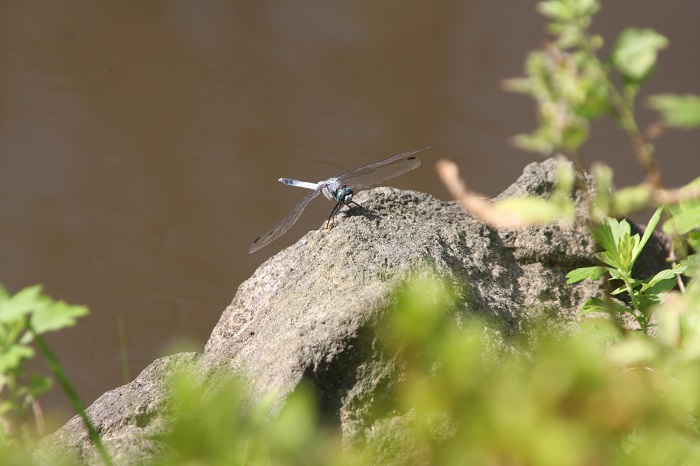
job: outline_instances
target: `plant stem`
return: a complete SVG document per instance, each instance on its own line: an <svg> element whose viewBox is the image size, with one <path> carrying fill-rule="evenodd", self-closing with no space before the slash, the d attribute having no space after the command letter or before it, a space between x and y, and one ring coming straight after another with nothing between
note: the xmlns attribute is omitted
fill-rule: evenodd
<svg viewBox="0 0 700 466"><path fill-rule="evenodd" d="M597 68L600 76L604 82L610 93L611 98L621 124L632 140L632 144L637 158L646 171L646 181L656 188L661 188L660 175L660 171L656 163L653 158L653 147L650 143L646 141L636 122L631 104L632 95L629 99L624 97L612 82L605 67L596 54L590 42L590 37L582 28L579 33L582 38L581 45Z"/></svg>
<svg viewBox="0 0 700 466"><path fill-rule="evenodd" d="M30 323L27 327L33 336L38 347L48 364L74 409L81 417L88 431L90 439L92 440L99 452L105 464L109 466L114 466L109 454L104 446L98 433L88 416L83 405L76 391L70 382L65 372L62 368L55 355L49 347L41 335L34 330Z"/></svg>
<svg viewBox="0 0 700 466"><path fill-rule="evenodd" d="M630 297L632 306L634 310L636 319L640 325L642 331L646 334L648 329L648 319L645 313L641 311L639 306L638 297L634 290L634 289L627 276L623 274L623 279L627 292Z"/></svg>

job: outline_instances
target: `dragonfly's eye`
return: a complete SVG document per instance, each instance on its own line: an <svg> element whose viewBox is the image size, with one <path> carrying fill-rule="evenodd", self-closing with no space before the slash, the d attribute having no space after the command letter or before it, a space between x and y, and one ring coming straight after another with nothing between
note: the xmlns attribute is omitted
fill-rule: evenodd
<svg viewBox="0 0 700 466"><path fill-rule="evenodd" d="M339 202L346 203L351 201L353 196L353 190L347 186L343 186L336 191L336 195L335 196L337 201Z"/></svg>

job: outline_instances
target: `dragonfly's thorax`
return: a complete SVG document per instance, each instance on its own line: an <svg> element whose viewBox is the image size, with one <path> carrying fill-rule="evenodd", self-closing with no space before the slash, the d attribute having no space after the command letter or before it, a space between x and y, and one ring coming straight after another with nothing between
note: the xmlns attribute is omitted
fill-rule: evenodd
<svg viewBox="0 0 700 466"><path fill-rule="evenodd" d="M353 189L341 183L336 179L334 178L327 181L323 187L322 192L327 199L345 204L350 202L352 200L354 193Z"/></svg>

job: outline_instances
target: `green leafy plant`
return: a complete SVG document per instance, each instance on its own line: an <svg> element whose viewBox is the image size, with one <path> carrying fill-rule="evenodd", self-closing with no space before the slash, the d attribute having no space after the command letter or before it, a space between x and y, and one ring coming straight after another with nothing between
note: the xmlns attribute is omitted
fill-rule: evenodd
<svg viewBox="0 0 700 466"><path fill-rule="evenodd" d="M640 239L639 234L632 235L629 223L625 220L619 221L610 217L601 225L592 228L591 233L597 244L603 248L602 252L596 253L596 258L607 265L581 268L573 270L567 274L567 283L571 284L585 279L596 280L607 275L610 281L618 280L623 283L612 291L613 296L626 293L630 300L630 305L626 306L610 300L606 301L596 298L590 298L584 305L582 313L609 311L632 315L639 325L641 330L646 333L650 328L652 306L661 302L661 295L677 285L677 276L686 269L686 264L680 264L670 269L662 270L652 277L638 280L631 275L635 263L659 221L662 209L658 209L652 217Z"/></svg>
<svg viewBox="0 0 700 466"><path fill-rule="evenodd" d="M28 417L31 410L38 416L40 412L36 397L51 387L51 380L46 376L35 373L28 374L25 369L26 362L35 356L35 351L31 344L37 335L74 325L75 318L87 314L86 307L69 305L63 302L57 302L42 294L40 286L29 287L12 296L0 284L0 396L0 441L6 442L12 438L21 439L27 436Z"/></svg>
<svg viewBox="0 0 700 466"><path fill-rule="evenodd" d="M669 44L666 38L650 29L628 28L621 33L607 59L599 58L598 53L604 42L603 37L587 32L594 16L601 7L597 0L546 0L538 4L538 11L549 19L548 30L555 38L544 49L530 53L525 68L527 77L506 81L506 89L532 96L537 101L540 126L533 134L516 136L515 143L523 149L546 153L561 150L580 164L579 150L589 137L591 121L604 115L612 116L631 137L638 159L652 174L656 169L653 163L651 147L644 139L634 117L635 99L641 86L650 76L655 66L658 52Z"/></svg>
<svg viewBox="0 0 700 466"><path fill-rule="evenodd" d="M588 32L594 16L601 9L601 2L594 0L546 0L538 3L538 11L548 19L547 29L553 39L542 49L531 52L526 61L524 77L510 79L504 82L505 89L532 97L536 101L539 126L533 133L517 135L514 140L515 144L525 150L546 154L559 153L572 160L579 173L579 187L586 192L582 179L584 169L581 148L589 140L592 121L604 116L612 118L629 137L634 155L647 173L641 184L612 190L612 171L604 164L596 161L591 171L595 179L595 194L589 201L589 211L594 222L602 222L608 216L619 216L651 206L660 206L676 199L678 191L661 189L661 174L654 160L653 138L660 133L657 128L665 126L689 129L700 127L700 97L690 94L686 95L662 94L648 97L648 106L659 111L661 122L652 124L646 132L641 129L635 117L637 98L642 87L655 70L659 52L668 46L668 40L662 35L650 29L630 28L623 30L615 41L607 57L599 57L604 41L602 36ZM555 205L562 206L559 199Z"/></svg>
<svg viewBox="0 0 700 466"><path fill-rule="evenodd" d="M553 38L543 49L532 52L527 59L524 77L505 81L506 89L533 97L537 104L539 126L533 133L516 136L515 143L521 148L546 154L557 153L571 160L578 171L577 183L588 205L592 235L603 251L596 255L605 265L574 270L568 275L569 283L606 276L622 285L613 287L612 296L628 295L630 303L626 306L612 299L590 298L583 309L584 313L605 309L618 313L630 313L645 333L649 328L652 308L671 287L678 285L682 291L685 283L677 277L688 269L686 276L692 280L699 261L696 254L700 241L700 184L697 180L679 189L663 189L660 172L654 160L654 138L660 134L659 128L664 126L688 129L700 127L700 97L693 95L660 94L647 98L648 105L659 112L660 120L643 132L636 120L635 109L641 87L655 71L659 52L669 45L665 37L651 29L631 28L623 30L613 44L607 57L600 57L604 38L589 31L594 15L602 8L599 0L545 0L538 3L538 11L548 19L547 29ZM646 177L640 184L613 189L613 172L605 163L596 162L591 166L592 184L585 186L581 149L590 136L591 122L603 116L611 117L629 137L635 158L646 171ZM631 270L649 236L660 220L661 207L668 216L662 229L674 239L672 267L644 280L632 277ZM631 236L628 222L613 219L651 206L659 208L641 239L638 235ZM562 205L570 202L569 212L573 212L573 198L558 194L545 201L562 212ZM527 209L531 200L508 200L510 210Z"/></svg>
<svg viewBox="0 0 700 466"><path fill-rule="evenodd" d="M173 403L172 420L166 433L156 438L168 447L166 453L156 460L156 464L170 465L185 464L229 465L238 464L330 464L332 458L340 456L339 436L324 428L318 417L316 400L312 391L307 387L301 386L287 398L281 411L274 415L270 414L273 395L252 405L247 397L244 382L225 373L217 373L212 383L211 374L203 380L192 368L186 367L176 373L168 382Z"/></svg>
<svg viewBox="0 0 700 466"><path fill-rule="evenodd" d="M501 228L508 228L556 222L571 222L576 220L576 196L582 197L592 223L597 224L612 216L619 217L651 207L671 206L679 202L700 198L700 186L690 190L686 187L670 189L662 187L661 173L654 159L654 141L664 133L664 127L700 128L700 96L692 95L659 94L647 98L648 107L659 111L659 120L642 129L636 119L635 110L642 85L655 73L659 53L668 46L668 39L651 29L629 28L622 31L607 56L602 57L604 38L589 31L594 15L602 8L599 0L544 0L537 4L537 10L548 19L547 30L552 36L544 47L529 54L524 65L524 76L503 81L505 89L528 96L535 100L539 125L533 132L516 136L513 142L520 148L545 155L555 155L560 161L560 177L553 194L547 199L530 196L485 203L478 194L470 192L458 177L455 165L442 160L437 167L440 176L452 194L467 210L487 224ZM593 162L586 174L582 148L591 136L592 122L605 116L613 120L629 137L633 156L647 174L640 183L613 189L613 169L599 161Z"/></svg>
<svg viewBox="0 0 700 466"><path fill-rule="evenodd" d="M697 178L679 191L679 196L686 199L674 204L670 204L667 209L669 216L662 228L664 232L674 239L674 254L676 259L683 261L688 267L686 276L695 277L700 269L700 256L698 252L700 248L700 200L695 197L700 190L700 178Z"/></svg>
<svg viewBox="0 0 700 466"><path fill-rule="evenodd" d="M40 425L42 420L37 397L51 387L51 379L35 372L29 374L26 369L26 363L35 356L34 344L38 348L76 410L84 420L92 439L100 450L107 465L112 463L87 415L84 407L57 359L44 339L43 334L75 325L76 318L86 315L88 311L86 307L54 300L41 292L42 288L38 285L26 288L12 295L0 284L0 446L4 449L13 444L29 442L33 436L29 431L30 421L30 410L34 415L35 424ZM40 429L35 433L42 434Z"/></svg>

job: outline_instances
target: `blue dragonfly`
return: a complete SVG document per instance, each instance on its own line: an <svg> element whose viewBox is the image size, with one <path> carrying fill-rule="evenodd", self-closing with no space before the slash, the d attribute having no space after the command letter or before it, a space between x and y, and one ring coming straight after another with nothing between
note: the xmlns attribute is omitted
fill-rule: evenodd
<svg viewBox="0 0 700 466"><path fill-rule="evenodd" d="M249 250L250 254L262 248L286 233L298 219L310 201L322 193L328 199L336 203L326 223L328 229L331 220L340 210L344 204L351 208L351 204L359 205L353 199L356 190L366 189L419 167L422 161L414 155L431 147L424 147L419 149L400 154L382 161L351 170L335 177L315 183L302 181L286 178L280 178L279 181L286 185L299 187L311 190L294 209L266 232L255 240Z"/></svg>

